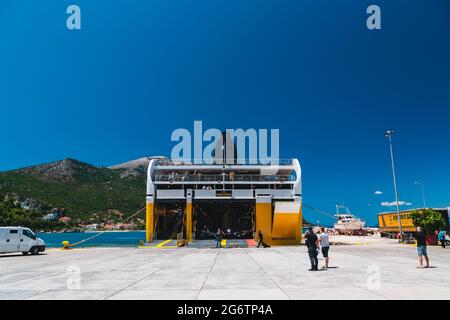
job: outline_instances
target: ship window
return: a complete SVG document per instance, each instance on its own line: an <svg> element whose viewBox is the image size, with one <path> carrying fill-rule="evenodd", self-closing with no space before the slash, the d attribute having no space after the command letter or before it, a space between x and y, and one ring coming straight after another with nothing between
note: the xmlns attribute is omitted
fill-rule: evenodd
<svg viewBox="0 0 450 320"><path fill-rule="evenodd" d="M12 231L11 229L9 233L12 234L17 234L18 232L18 230L16 229L12 229Z"/></svg>

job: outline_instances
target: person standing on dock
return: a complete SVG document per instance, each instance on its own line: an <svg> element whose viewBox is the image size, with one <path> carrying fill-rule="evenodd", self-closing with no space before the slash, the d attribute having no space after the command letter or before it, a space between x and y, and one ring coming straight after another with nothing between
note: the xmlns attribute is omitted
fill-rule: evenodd
<svg viewBox="0 0 450 320"><path fill-rule="evenodd" d="M259 241L257 247L259 248L261 244L264 248L271 247L268 244L264 243L263 239L263 235L261 231L262 230L258 230L258 237Z"/></svg>
<svg viewBox="0 0 450 320"><path fill-rule="evenodd" d="M425 257L426 263L426 268L430 267L429 266L429 259L427 255L427 251L426 236L422 229L422 227L417 227L417 232L415 236L415 238L417 242L417 248L419 259L419 264L420 268L423 268L423 257Z"/></svg>
<svg viewBox="0 0 450 320"><path fill-rule="evenodd" d="M439 241L441 242L442 249L443 248L445 248L446 242L447 242L445 236L446 238L446 232L441 228L437 236Z"/></svg>
<svg viewBox="0 0 450 320"><path fill-rule="evenodd" d="M329 243L329 237L327 233L326 234L325 229L323 226L321 229L321 234L320 232L319 238L321 249L322 254L324 259L324 266L321 268L325 270L329 269L328 268L329 258L328 259Z"/></svg>
<svg viewBox="0 0 450 320"><path fill-rule="evenodd" d="M222 236L224 235L223 231L219 228L218 227L216 234L215 233L216 241L216 248L221 248Z"/></svg>
<svg viewBox="0 0 450 320"><path fill-rule="evenodd" d="M318 249L319 243L317 235L313 232L313 228L310 226L305 234L305 243L308 249L308 254L310 259L311 265L311 269L310 267L309 271L318 271Z"/></svg>

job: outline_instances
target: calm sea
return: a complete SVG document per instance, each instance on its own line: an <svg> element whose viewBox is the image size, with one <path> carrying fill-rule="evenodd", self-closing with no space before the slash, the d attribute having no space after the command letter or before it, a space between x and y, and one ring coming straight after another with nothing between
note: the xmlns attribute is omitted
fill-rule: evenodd
<svg viewBox="0 0 450 320"><path fill-rule="evenodd" d="M77 246L78 247L106 247L129 246L138 246L140 240L145 240L145 231L114 231L112 232L104 232L100 235ZM62 247L62 241L68 241L72 244L88 238L100 233L101 232L88 232L84 233L38 233L37 236L45 241L48 247Z"/></svg>

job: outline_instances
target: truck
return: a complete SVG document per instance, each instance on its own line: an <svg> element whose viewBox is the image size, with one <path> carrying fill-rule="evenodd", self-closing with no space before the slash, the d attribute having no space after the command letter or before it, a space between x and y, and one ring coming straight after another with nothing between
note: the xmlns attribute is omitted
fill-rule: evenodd
<svg viewBox="0 0 450 320"><path fill-rule="evenodd" d="M0 254L21 252L24 256L29 254L33 255L37 255L41 252L45 251L46 246L44 241L36 236L34 232L30 228L18 226L20 227L0 227Z"/></svg>
<svg viewBox="0 0 450 320"><path fill-rule="evenodd" d="M397 212L383 212L378 214L378 221L380 233L381 237L397 237L399 230L398 216ZM406 234L413 235L416 233L416 228L411 217L411 212L414 210L404 210L400 212L400 219L402 227L402 231ZM430 208L440 213L444 219L446 224L446 230L449 231L449 208Z"/></svg>

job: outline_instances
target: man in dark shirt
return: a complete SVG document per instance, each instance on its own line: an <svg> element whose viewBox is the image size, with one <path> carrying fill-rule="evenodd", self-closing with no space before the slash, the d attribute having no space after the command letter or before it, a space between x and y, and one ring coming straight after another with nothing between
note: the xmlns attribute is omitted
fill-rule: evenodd
<svg viewBox="0 0 450 320"><path fill-rule="evenodd" d="M261 244L264 248L271 247L268 244L264 243L263 239L263 235L261 231L261 230L258 231L258 235L259 241L257 247L259 248Z"/></svg>
<svg viewBox="0 0 450 320"><path fill-rule="evenodd" d="M430 267L429 266L429 259L427 255L426 235L423 231L421 227L417 227L417 232L415 236L415 237L417 244L417 248L419 260L419 264L420 268L423 268L423 257L425 257L426 263L426 268Z"/></svg>
<svg viewBox="0 0 450 320"><path fill-rule="evenodd" d="M311 264L311 269L310 267L309 271L318 271L318 238L316 234L313 231L312 227L309 227L307 232L306 232L304 236L305 238L305 243L307 247L310 260Z"/></svg>
<svg viewBox="0 0 450 320"><path fill-rule="evenodd" d="M216 248L221 248L221 244L223 235L225 235L223 231L219 228L218 227L216 234L215 232L216 244Z"/></svg>

